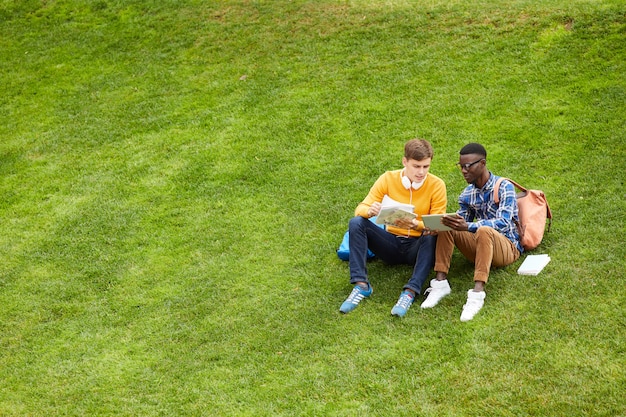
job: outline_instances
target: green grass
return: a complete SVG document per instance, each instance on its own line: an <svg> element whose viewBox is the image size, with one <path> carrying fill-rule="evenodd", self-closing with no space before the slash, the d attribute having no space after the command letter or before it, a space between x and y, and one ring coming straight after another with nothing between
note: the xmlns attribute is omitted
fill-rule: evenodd
<svg viewBox="0 0 626 417"><path fill-rule="evenodd" d="M626 5L620 0L491 1L152 1L0 1L0 405L0 416L76 415L355 416L626 416L626 309L624 232L626 215ZM471 287L472 268L457 252L450 276L454 293L433 310L412 309L402 321L388 314L411 268L369 264L375 294L353 313L342 317L337 309L350 290L347 265L334 255L354 209L381 172L399 167L404 141L417 136L426 138L436 147L432 171L447 182L450 211L465 183L455 167L460 147L472 140L488 148L490 169L546 193L556 218L537 253L550 253L552 261L537 278L515 274L520 261L491 275L486 306L471 323L458 321L466 290Z"/></svg>

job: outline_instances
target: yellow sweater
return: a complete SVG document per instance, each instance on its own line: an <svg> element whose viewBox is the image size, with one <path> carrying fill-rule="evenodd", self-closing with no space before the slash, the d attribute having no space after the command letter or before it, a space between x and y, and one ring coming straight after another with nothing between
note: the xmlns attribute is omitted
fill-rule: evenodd
<svg viewBox="0 0 626 417"><path fill-rule="evenodd" d="M406 189L402 184L401 178L402 170L396 170L392 171L388 171L381 175L373 185L365 199L359 204L355 210L355 215L367 218L367 212L370 206L375 202L382 202L384 195L388 195L391 198L399 202L407 204L411 204L415 206L415 212L418 216L419 228L412 230L402 229L391 226L387 226L386 230L391 233L401 236L411 236L416 237L421 235L423 228L423 223L421 220L421 215L426 214L442 214L446 212L447 204L447 198L446 187L444 181L435 175L428 173L423 185L418 190Z"/></svg>

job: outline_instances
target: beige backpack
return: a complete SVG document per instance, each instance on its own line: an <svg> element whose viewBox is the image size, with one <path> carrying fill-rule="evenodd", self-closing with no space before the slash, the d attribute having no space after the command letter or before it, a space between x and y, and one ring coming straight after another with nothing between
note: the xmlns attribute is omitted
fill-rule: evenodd
<svg viewBox="0 0 626 417"><path fill-rule="evenodd" d="M552 219L552 214L544 193L540 190L529 190L523 187L511 179L501 177L496 182L494 189L494 201L499 204L498 190L502 180L506 179L521 191L517 193L518 214L519 222L516 222L521 243L525 250L531 250L537 247L542 241L546 225L546 221L548 221L548 231L550 230Z"/></svg>

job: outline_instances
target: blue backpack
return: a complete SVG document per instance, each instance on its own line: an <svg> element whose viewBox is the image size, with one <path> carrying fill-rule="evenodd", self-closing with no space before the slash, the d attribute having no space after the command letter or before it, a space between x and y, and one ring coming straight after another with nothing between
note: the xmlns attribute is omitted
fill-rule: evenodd
<svg viewBox="0 0 626 417"><path fill-rule="evenodd" d="M340 246L338 250L337 249L337 254L340 259L344 261L349 261L349 231L346 231L344 235ZM367 259L372 258L376 255L368 249L367 254ZM376 217L373 217L369 220L375 223ZM384 225L376 225L384 229Z"/></svg>

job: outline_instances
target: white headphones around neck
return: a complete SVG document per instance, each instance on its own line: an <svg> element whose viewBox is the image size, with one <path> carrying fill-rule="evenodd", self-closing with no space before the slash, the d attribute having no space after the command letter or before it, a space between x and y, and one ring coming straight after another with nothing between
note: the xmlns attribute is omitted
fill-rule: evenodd
<svg viewBox="0 0 626 417"><path fill-rule="evenodd" d="M411 188L415 189L413 190L418 190L424 184L425 180L425 179L421 182L417 182L413 181L413 182L406 176L404 174L404 168L401 173L401 180L402 184L407 190Z"/></svg>

